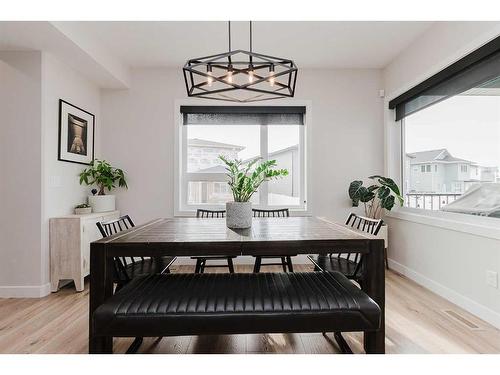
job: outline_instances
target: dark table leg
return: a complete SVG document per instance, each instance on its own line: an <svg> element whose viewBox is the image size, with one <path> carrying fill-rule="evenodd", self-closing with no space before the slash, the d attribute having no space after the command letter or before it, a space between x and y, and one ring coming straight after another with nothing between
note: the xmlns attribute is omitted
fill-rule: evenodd
<svg viewBox="0 0 500 375"><path fill-rule="evenodd" d="M105 300L111 296L113 287L112 274L113 270L112 259L107 259L105 244L101 243L91 243L90 266L90 295L89 318L89 353L112 353L112 337L108 337L96 336L93 330L93 313Z"/></svg>
<svg viewBox="0 0 500 375"><path fill-rule="evenodd" d="M378 331L364 332L364 347L366 353L385 353L385 277L384 254L384 240L370 240L369 253L364 256L364 279L362 285L363 289L379 306L381 310L381 325Z"/></svg>

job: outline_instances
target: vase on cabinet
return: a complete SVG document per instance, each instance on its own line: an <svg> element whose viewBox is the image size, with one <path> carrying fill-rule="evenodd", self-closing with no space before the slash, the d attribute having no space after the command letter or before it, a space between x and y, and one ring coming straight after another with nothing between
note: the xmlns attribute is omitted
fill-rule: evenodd
<svg viewBox="0 0 500 375"><path fill-rule="evenodd" d="M92 212L97 213L103 212L114 211L116 206L115 195L93 195L88 197L88 204L92 207Z"/></svg>

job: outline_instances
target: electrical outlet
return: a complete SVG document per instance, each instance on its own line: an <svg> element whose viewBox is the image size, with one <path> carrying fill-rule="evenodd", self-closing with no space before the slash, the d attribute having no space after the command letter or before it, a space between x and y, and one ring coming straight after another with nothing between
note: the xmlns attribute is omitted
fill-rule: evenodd
<svg viewBox="0 0 500 375"><path fill-rule="evenodd" d="M488 285L494 288L498 288L498 273L494 271L488 270L487 271L487 281L486 279L487 285Z"/></svg>

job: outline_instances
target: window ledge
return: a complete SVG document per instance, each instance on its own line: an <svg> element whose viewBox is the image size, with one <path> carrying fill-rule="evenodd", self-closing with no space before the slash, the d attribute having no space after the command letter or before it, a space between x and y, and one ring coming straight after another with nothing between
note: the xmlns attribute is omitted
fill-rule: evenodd
<svg viewBox="0 0 500 375"><path fill-rule="evenodd" d="M290 209L290 216L294 217L297 216L312 216L311 212L309 210L305 209L301 209L297 208L298 209ZM196 217L196 209L192 210L187 210L177 211L174 213L174 217ZM222 207L218 208L221 209L225 209ZM265 208L268 209L273 209L271 208ZM208 208L206 209L210 209L212 208Z"/></svg>
<svg viewBox="0 0 500 375"><path fill-rule="evenodd" d="M500 218L481 217L470 215L439 211L427 211L419 209L414 209L405 207L392 211L386 215L387 217L441 228L473 235L500 240Z"/></svg>

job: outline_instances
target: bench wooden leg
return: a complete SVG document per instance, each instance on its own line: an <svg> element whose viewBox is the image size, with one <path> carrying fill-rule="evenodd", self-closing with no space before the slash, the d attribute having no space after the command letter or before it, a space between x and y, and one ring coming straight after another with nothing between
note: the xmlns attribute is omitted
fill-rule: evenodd
<svg viewBox="0 0 500 375"><path fill-rule="evenodd" d="M364 332L364 347L366 354L385 354L385 336L384 329L380 331L370 332Z"/></svg>
<svg viewBox="0 0 500 375"><path fill-rule="evenodd" d="M111 337L104 337L100 336L102 337L92 337L89 341L89 353L92 354L112 354L113 352L113 338Z"/></svg>
<svg viewBox="0 0 500 375"><path fill-rule="evenodd" d="M288 267L289 272L293 272L292 273L294 272L291 258L292 257L288 256L286 257L287 261Z"/></svg>

